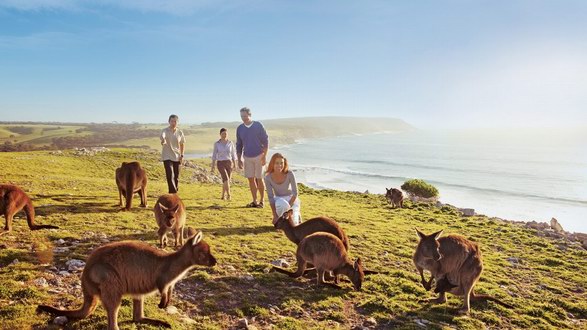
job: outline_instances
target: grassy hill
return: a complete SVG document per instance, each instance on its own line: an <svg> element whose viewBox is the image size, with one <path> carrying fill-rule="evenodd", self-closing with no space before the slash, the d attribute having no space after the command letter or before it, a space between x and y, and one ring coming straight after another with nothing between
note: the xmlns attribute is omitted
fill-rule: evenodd
<svg viewBox="0 0 587 330"><path fill-rule="evenodd" d="M36 123L0 123L0 147L7 143L14 145L26 145L26 147L18 150L32 150L45 148L62 149L77 147L102 146L121 146L149 148L160 150L159 134L166 124L78 124L58 123L52 124ZM413 129L410 125L398 119L390 118L313 117L311 118L295 118L266 120L262 121L268 132L271 145L288 144L302 138L313 138L335 136L345 134L360 134L387 131L399 131ZM236 129L241 122L227 122L205 123L198 125L179 125L186 136L187 143L186 148L186 153L206 153L211 152L213 144L219 137L219 128L224 127L229 129L229 139L235 139Z"/></svg>
<svg viewBox="0 0 587 330"><path fill-rule="evenodd" d="M236 327L240 319L245 318L256 328L307 329L397 328L402 329L474 329L493 328L574 329L587 327L587 252L574 243L535 236L535 231L482 216L462 217L451 207L438 208L425 204L408 204L405 209L391 209L380 195L301 189L302 211L305 219L320 215L327 215L337 220L349 235L352 258L361 256L367 269L380 270L381 274L368 276L361 292L353 291L349 282L343 283L344 290L316 287L314 278L291 279L281 274L267 272L270 261L282 258L294 264L295 246L280 232L272 228L269 209L248 209L243 207L250 196L242 178L237 176L232 201L220 201L221 186L196 182L192 169L185 169L181 175L180 195L186 204L188 225L202 230L218 261L215 268L198 268L177 284L171 304L178 308L176 315L157 308L158 294L146 299L146 315L170 321L177 329L224 329ZM117 149L94 156L75 156L70 152L55 154L45 151L0 154L0 182L19 184L33 198L39 223L59 225L59 230L29 231L22 213L15 221L13 234L0 236L0 327L4 329L46 328L52 317L46 314L35 314L36 305L42 303L74 308L81 304L80 272L58 273L67 269L66 262L73 258L84 260L92 249L107 242L131 239L156 244L156 224L151 209L157 197L166 191L163 169L156 153L124 149ZM417 242L414 226L428 233L442 228L447 233L461 234L479 243L484 257L485 269L475 291L495 295L516 307L510 310L491 302L473 302L470 316L457 316L462 299L449 295L447 304L435 305L420 301L434 296L422 288L411 258ZM140 160L149 174L148 199L150 207L146 209L135 207L129 212L119 212L113 171L124 160ZM104 329L106 324L106 313L100 306L90 318L68 323L69 329ZM153 329L126 322L132 318L132 301L126 297L119 314L121 329Z"/></svg>

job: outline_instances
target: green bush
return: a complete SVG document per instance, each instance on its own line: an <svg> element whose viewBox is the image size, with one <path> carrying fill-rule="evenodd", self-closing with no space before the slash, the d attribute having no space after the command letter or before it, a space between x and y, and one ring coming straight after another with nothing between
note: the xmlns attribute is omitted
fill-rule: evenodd
<svg viewBox="0 0 587 330"><path fill-rule="evenodd" d="M438 197L439 193L436 187L435 187L421 179L410 179L405 182L400 188L405 191L409 194L415 196L425 198L429 198Z"/></svg>

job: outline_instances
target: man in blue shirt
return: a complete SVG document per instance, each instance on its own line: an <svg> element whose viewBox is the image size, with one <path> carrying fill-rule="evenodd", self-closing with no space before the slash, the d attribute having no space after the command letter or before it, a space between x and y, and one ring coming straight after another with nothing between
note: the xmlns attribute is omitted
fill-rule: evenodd
<svg viewBox="0 0 587 330"><path fill-rule="evenodd" d="M245 107L240 110L240 115L243 122L237 129L237 142L236 144L238 163L239 168L242 169L244 164L244 173L248 180L253 201L246 206L248 207L264 207L264 198L265 188L263 180L263 168L266 163L266 154L268 150L268 136L265 129L261 123L251 119L251 110ZM257 191L259 194L259 199L257 199Z"/></svg>

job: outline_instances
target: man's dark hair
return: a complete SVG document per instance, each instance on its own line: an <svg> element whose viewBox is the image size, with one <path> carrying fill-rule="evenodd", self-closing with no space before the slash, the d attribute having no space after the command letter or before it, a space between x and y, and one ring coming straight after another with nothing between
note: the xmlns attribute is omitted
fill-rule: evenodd
<svg viewBox="0 0 587 330"><path fill-rule="evenodd" d="M220 130L220 134L228 130L225 128L221 128Z"/></svg>
<svg viewBox="0 0 587 330"><path fill-rule="evenodd" d="M178 120L179 118L177 115L173 114L169 116L168 123L171 119L175 119Z"/></svg>

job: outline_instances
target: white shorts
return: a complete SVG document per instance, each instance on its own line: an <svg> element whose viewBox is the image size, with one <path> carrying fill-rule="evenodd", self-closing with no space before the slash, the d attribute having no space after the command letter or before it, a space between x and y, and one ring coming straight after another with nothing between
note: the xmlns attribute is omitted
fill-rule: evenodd
<svg viewBox="0 0 587 330"><path fill-rule="evenodd" d="M299 195L295 200L292 206L290 206L289 202L293 196L276 196L274 197L276 212L278 218L282 216L285 212L291 208L293 211L293 220L295 225L298 225L301 221L301 215L300 213L301 203Z"/></svg>
<svg viewBox="0 0 587 330"><path fill-rule="evenodd" d="M250 157L244 157L244 174L246 178L253 178L262 179L263 177L263 170L264 166L261 163L262 154L258 155L260 156L248 158Z"/></svg>

